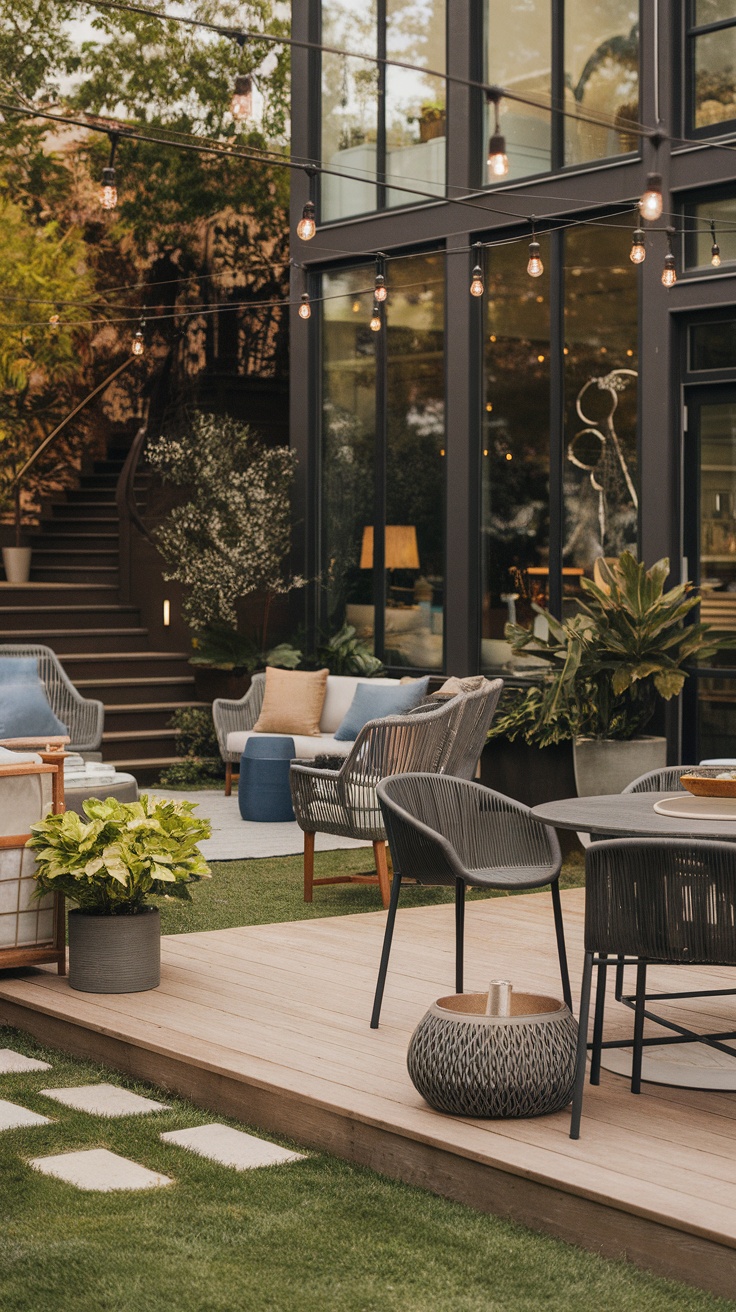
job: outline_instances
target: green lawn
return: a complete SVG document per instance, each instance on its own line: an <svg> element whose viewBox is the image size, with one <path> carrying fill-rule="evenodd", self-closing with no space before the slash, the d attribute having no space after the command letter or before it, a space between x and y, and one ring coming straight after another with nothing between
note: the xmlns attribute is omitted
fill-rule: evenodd
<svg viewBox="0 0 736 1312"><path fill-rule="evenodd" d="M304 1162L243 1173L218 1166L158 1140L161 1131L222 1120L157 1090L41 1047L15 1032L0 1029L0 1048L9 1046L52 1062L54 1071L0 1076L0 1096L54 1118L54 1124L0 1134L0 1312L272 1312L617 1312L734 1312L736 1305L647 1275L622 1262L605 1261L561 1243L317 1153ZM174 1178L174 1186L142 1193L90 1194L32 1172L23 1159L86 1147L106 1147ZM152 1115L107 1120L84 1115L41 1097L40 1088L95 1082L105 1079L171 1103L171 1110Z"/></svg>

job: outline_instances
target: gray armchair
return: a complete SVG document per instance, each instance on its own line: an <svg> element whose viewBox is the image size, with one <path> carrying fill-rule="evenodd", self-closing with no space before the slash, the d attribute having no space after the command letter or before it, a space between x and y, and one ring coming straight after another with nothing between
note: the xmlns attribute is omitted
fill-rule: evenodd
<svg viewBox="0 0 736 1312"><path fill-rule="evenodd" d="M242 699L232 700L219 698L214 700L212 708L213 720L221 756L226 766L226 776L225 795L230 797L232 789L232 768L240 759L240 753L227 750L227 734L252 730L258 718L264 699L266 674L262 672L253 675L250 686Z"/></svg>
<svg viewBox="0 0 736 1312"><path fill-rule="evenodd" d="M104 704L97 700L83 698L68 678L54 652L45 645L17 644L0 644L0 660L4 657L31 657L37 660L39 678L43 684L49 704L58 718L67 726L70 738L69 750L76 752L91 752L99 750L102 740L104 720Z"/></svg>

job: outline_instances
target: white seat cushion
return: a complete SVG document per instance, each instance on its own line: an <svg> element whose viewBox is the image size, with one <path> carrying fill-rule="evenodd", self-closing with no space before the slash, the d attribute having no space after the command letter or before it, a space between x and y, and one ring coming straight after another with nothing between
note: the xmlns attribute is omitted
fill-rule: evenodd
<svg viewBox="0 0 736 1312"><path fill-rule="evenodd" d="M269 735L256 733L252 731L244 731L232 732L227 736L227 753L240 756L249 738L254 737L260 738L289 736L293 738L295 750L295 758L304 759L313 759L319 755L326 754L346 756L355 744L351 742L337 742L331 734L323 733L318 736L280 735Z"/></svg>

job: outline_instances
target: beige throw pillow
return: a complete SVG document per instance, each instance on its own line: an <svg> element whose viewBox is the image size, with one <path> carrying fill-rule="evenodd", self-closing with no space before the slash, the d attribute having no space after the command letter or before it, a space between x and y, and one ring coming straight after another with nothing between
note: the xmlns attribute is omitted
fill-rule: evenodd
<svg viewBox="0 0 736 1312"><path fill-rule="evenodd" d="M315 672L286 670L275 667L267 667L263 705L253 731L262 733L309 736L320 736L320 720L326 692L327 680L329 672L327 668Z"/></svg>
<svg viewBox="0 0 736 1312"><path fill-rule="evenodd" d="M477 691L482 688L486 681L485 676L481 675L460 677L453 676L449 677L439 690L432 695L437 697L441 696L456 695L460 693L468 693Z"/></svg>

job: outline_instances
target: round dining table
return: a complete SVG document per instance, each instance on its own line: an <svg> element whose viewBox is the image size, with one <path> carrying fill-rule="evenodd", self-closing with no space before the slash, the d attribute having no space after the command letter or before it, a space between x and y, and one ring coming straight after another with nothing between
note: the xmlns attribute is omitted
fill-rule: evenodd
<svg viewBox="0 0 736 1312"><path fill-rule="evenodd" d="M718 805L715 799L694 798L683 792L671 792L649 792L569 798L540 804L532 808L532 814L541 821L557 829L573 830L600 840L632 837L689 838L736 841L736 801ZM664 1085L705 1089L736 1090L736 1046L733 1058L703 1043L691 1042L674 1045L667 1044L646 1046L642 1069L642 1079ZM631 1051L627 1048L603 1048L602 1065L608 1070L629 1077L631 1072ZM706 800L717 814L698 818L693 815L666 815L653 809L659 801L696 814ZM725 818L731 810L734 818Z"/></svg>

